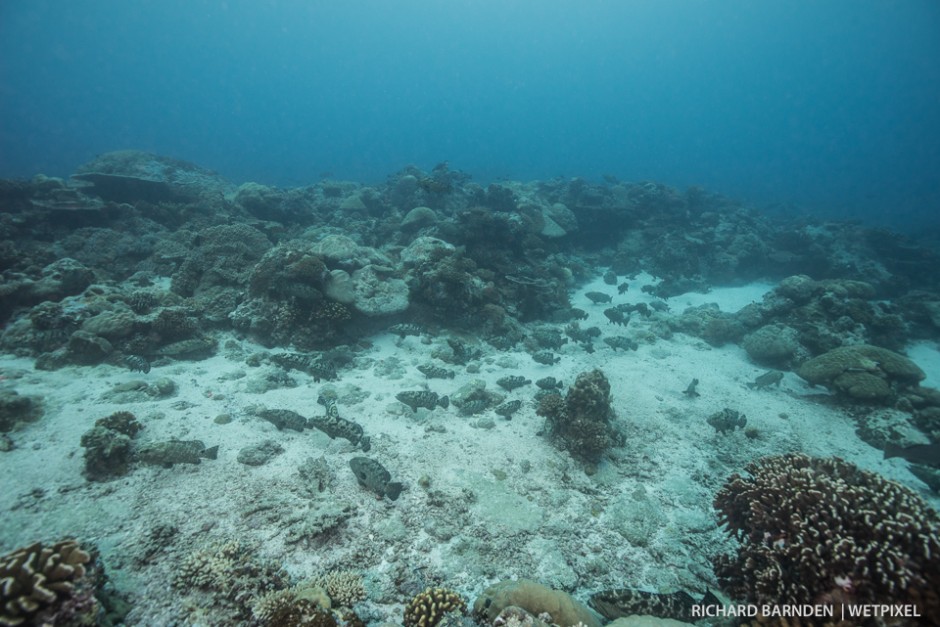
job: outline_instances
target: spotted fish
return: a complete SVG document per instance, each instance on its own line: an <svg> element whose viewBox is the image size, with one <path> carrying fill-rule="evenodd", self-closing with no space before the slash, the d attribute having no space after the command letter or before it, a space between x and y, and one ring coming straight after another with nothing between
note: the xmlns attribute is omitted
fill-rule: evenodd
<svg viewBox="0 0 940 627"><path fill-rule="evenodd" d="M419 391L404 391L396 394L396 399L408 406L416 412L419 407L432 410L439 406L445 409L449 407L449 400L448 396L439 396L437 393L425 390Z"/></svg>
<svg viewBox="0 0 940 627"><path fill-rule="evenodd" d="M589 598L589 605L600 614L610 620L633 615L646 615L688 622L695 620L692 614L692 608L696 605L721 605L720 601L708 590L699 602L685 591L658 593L628 588L602 591Z"/></svg>
<svg viewBox="0 0 940 627"><path fill-rule="evenodd" d="M379 462L371 458L359 456L350 460L349 465L357 480L360 485L375 493L380 497L386 496L393 501L398 498L403 488L402 483L391 481L391 476L388 470Z"/></svg>
<svg viewBox="0 0 940 627"><path fill-rule="evenodd" d="M201 459L217 459L218 445L208 448L199 440L169 440L161 442L157 442L141 447L137 453L138 459L145 463L170 467L177 463L200 464Z"/></svg>

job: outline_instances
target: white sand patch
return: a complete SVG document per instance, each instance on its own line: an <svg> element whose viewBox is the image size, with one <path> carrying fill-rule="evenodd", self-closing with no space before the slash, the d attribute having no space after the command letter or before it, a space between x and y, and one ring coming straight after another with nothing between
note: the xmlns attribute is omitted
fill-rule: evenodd
<svg viewBox="0 0 940 627"><path fill-rule="evenodd" d="M937 388L940 387L940 347L937 342L931 341L919 341L908 346L906 352L908 357L916 363L926 373L926 378L922 383L924 386Z"/></svg>
<svg viewBox="0 0 940 627"><path fill-rule="evenodd" d="M263 349L235 338L219 338L236 345L207 360L156 367L146 376L109 366L36 373L28 360L5 358L4 372L26 371L2 383L44 400L46 416L11 433L17 449L0 455L0 470L11 478L0 492L4 523L0 538L3 550L69 534L98 544L118 587L166 591L176 562L189 550L226 535L257 544L261 554L278 560L297 578L334 565L361 568L368 574L372 598L388 585L384 578L425 570L471 598L494 579L533 575L551 585L590 588L673 585L699 590L709 583L708 555L726 541L715 524L710 501L726 477L762 455L800 451L819 456L835 455L918 489L923 487L900 460L889 460L858 438L851 418L817 401L819 392L787 372L779 387L751 390L746 384L766 370L752 364L738 346L716 348L684 335L641 345L637 351L615 351L598 339L591 354L571 341L564 345L554 366L539 365L524 350L498 351L469 337L463 339L484 354L467 368L431 358L433 349L446 346L445 337L403 338L381 332L334 383L316 383L304 373L290 372L298 385L261 394L249 392L251 381L274 369L246 365L245 356ZM571 386L579 373L601 367L610 381L618 425L627 439L591 476L541 434L544 420L535 414L534 383L506 393L495 381L510 374L533 380L551 375ZM138 465L127 476L105 483L85 482L80 437L98 419L118 410L132 411L145 425L137 440L195 439L220 447L218 459L166 468ZM368 456L380 461L407 488L396 502L381 499L358 485L347 463L362 452L342 439L331 440L318 430L282 431L247 411L252 405L293 410L307 417L325 413L317 398L328 387L340 393L339 415L360 424L373 441ZM523 406L510 422L489 412L464 417L453 407L413 412L394 399L399 391L427 389L449 396L474 377ZM577 290L570 301L590 314L580 327L598 326L604 336L626 334L650 324L635 314L626 329L611 324L583 293L596 290L611 294L614 303L652 301L638 279L623 296L599 279ZM150 382L169 376L179 387L175 397L122 404L102 402L102 395L116 384L139 378ZM674 313L699 302L716 302L727 312L758 300L771 286L757 284L668 299ZM349 520L323 538L291 543L291 532L325 505L349 506ZM334 477L330 491L310 494L296 470L310 457L325 459ZM269 438L285 450L265 466L249 468L235 461L240 448ZM177 527L178 546L138 564L147 536L158 524ZM745 414L757 437L747 438L741 429L721 435L706 422L708 416L726 407ZM142 595L131 624L151 624L174 607L174 595ZM455 370L457 378L428 380L415 367L426 362ZM386 603L372 607L373 616L399 622L400 610ZM693 378L699 379L699 398L682 394ZM915 348L912 357L927 370L922 357L931 347ZM233 416L231 424L217 425L213 419L223 412ZM382 375L394 360L400 361L399 374ZM483 417L495 421L489 430L474 426Z"/></svg>

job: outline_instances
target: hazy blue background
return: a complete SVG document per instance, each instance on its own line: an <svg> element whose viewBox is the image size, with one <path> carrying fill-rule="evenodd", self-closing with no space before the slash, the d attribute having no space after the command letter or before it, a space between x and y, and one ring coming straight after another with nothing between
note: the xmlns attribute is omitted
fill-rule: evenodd
<svg viewBox="0 0 940 627"><path fill-rule="evenodd" d="M478 179L613 175L626 180L654 179L678 186L696 184L757 203L792 203L818 213L908 224L940 219L940 2L869 0L649 0L371 0L317 1L233 0L0 0L0 176L66 175L99 152L133 147L182 158L216 170L237 181L250 180L279 185L308 184L326 175L376 182L410 162L428 169L444 159Z"/></svg>

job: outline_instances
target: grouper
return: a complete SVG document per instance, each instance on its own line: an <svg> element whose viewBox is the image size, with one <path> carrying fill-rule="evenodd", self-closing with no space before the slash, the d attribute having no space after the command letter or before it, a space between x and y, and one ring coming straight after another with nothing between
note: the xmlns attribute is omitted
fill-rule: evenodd
<svg viewBox="0 0 940 627"><path fill-rule="evenodd" d="M175 463L200 464L202 458L213 460L217 458L218 445L208 448L199 440L170 440L148 444L142 447L137 452L137 458L144 463L159 465L170 467Z"/></svg>

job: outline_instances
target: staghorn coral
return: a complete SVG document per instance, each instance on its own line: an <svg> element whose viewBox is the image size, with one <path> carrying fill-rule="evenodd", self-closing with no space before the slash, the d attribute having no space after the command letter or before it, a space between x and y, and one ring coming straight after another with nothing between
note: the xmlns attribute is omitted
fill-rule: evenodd
<svg viewBox="0 0 940 627"><path fill-rule="evenodd" d="M422 592L414 596L405 608L404 613L404 627L435 627L448 612L464 612L466 608L466 603L460 595L448 589L437 587L433 588L429 587Z"/></svg>
<svg viewBox="0 0 940 627"><path fill-rule="evenodd" d="M733 474L713 501L721 524L742 543L735 556L720 555L715 558L716 573L731 594L754 603L768 604L841 603L849 604L914 603L928 624L940 626L940 516L919 497L907 488L837 458L821 459L798 454L767 457L747 465L748 477Z"/></svg>
<svg viewBox="0 0 940 627"><path fill-rule="evenodd" d="M41 541L14 551L0 558L0 625L9 626L32 624L46 624L45 620L33 622L40 613L54 615L75 596L76 586L86 574L86 566L91 560L90 554L82 550L75 540L67 539L45 547ZM93 595L88 595L87 601L93 605Z"/></svg>

